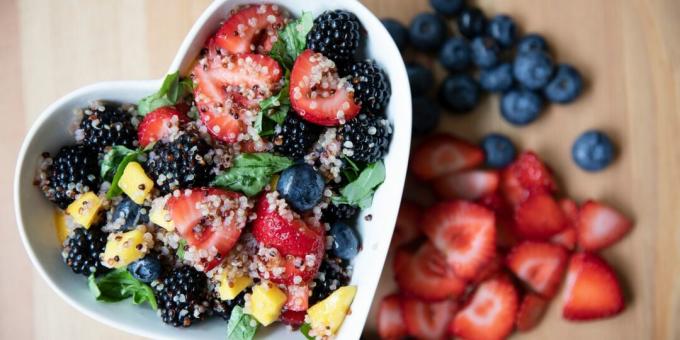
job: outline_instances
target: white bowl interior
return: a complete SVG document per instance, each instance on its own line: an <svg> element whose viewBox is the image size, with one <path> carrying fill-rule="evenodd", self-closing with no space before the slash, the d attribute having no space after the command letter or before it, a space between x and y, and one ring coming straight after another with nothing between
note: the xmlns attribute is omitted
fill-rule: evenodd
<svg viewBox="0 0 680 340"><path fill-rule="evenodd" d="M102 322L129 332L152 338L224 338L227 324L217 319L196 325L188 329L178 329L164 325L148 307L136 306L127 301L111 304L96 302L90 293L84 277L75 275L63 264L53 222L53 207L33 184L42 151L56 152L60 146L75 142L69 131L75 109L87 106L91 101L100 99L124 102L135 102L158 89L161 81L129 81L100 83L77 90L56 102L45 110L29 132L20 153L15 176L15 203L18 226L26 249L36 268L55 291L67 301L82 312ZM376 60L386 71L390 78L393 95L386 113L395 127L390 151L385 160L387 171L386 181L375 194L373 206L362 213L358 226L363 248L354 261L354 272L351 283L359 287L352 308L352 312L346 319L338 335L338 339L358 339L362 331L387 253L402 193L409 152L411 124L411 102L407 76L399 52L379 20L357 1L339 0L314 1L302 0L277 0L269 2L280 4L296 16L306 10L316 15L327 9L346 9L355 13L369 33L367 44L367 55ZM206 40L218 27L220 23L235 6L254 2L245 0L224 0L214 2L198 20L187 36L170 68L170 72L180 69L185 74ZM258 331L258 337L271 337L277 339L301 338L299 333L290 333L283 327L270 327ZM372 216L370 221L363 217Z"/></svg>

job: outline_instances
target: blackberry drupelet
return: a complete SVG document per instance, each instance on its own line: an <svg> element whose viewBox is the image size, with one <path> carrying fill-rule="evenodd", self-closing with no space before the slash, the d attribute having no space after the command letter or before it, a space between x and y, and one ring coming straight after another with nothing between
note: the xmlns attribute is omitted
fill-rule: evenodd
<svg viewBox="0 0 680 340"><path fill-rule="evenodd" d="M101 264L100 255L104 250L107 240L107 234L93 227L89 229L81 228L74 229L72 236L68 239L68 243L66 248L67 252L65 262L75 273L87 276L95 272L99 274L109 270Z"/></svg>
<svg viewBox="0 0 680 340"><path fill-rule="evenodd" d="M150 153L146 165L146 169L155 181L157 188L164 194L170 193L176 189L182 188L182 189L208 185L210 178L210 167L206 159L206 154L210 152L210 147L206 142L196 135L192 133L184 133L171 142L157 142Z"/></svg>
<svg viewBox="0 0 680 340"><path fill-rule="evenodd" d="M391 94L391 89L389 81L384 71L372 60L365 60L367 61L357 62L350 66L348 73L352 86L353 84L355 99L361 106L364 113L382 113L385 109L389 101Z"/></svg>
<svg viewBox="0 0 680 340"><path fill-rule="evenodd" d="M349 269L349 261L343 260L337 257L331 255L327 255L322 262L318 272L314 280L314 286L309 301L310 306L324 299L337 289L348 284L351 277L351 269Z"/></svg>
<svg viewBox="0 0 680 340"><path fill-rule="evenodd" d="M307 47L321 54L334 61L339 66L345 65L353 59L360 44L362 32L362 26L358 19L354 14L344 10L325 11L314 20L313 26L307 36Z"/></svg>
<svg viewBox="0 0 680 340"><path fill-rule="evenodd" d="M188 327L197 321L204 319L208 315L210 304L208 300L208 294L207 277L202 273L190 266L183 266L174 269L161 283L155 286L158 307L162 321L176 327Z"/></svg>
<svg viewBox="0 0 680 340"><path fill-rule="evenodd" d="M107 146L120 145L130 148L134 148L137 141L137 137L136 128L132 125L130 113L123 107L119 104L95 102L90 107L83 110L83 116L80 124L80 128L83 133L83 143L89 146L98 153L102 153Z"/></svg>
<svg viewBox="0 0 680 340"><path fill-rule="evenodd" d="M242 292L233 299L231 300L222 300L215 294L212 298L211 302L211 306L213 314L219 316L225 320L229 320L233 309L235 306L239 306L243 307L245 304L245 297L247 290Z"/></svg>
<svg viewBox="0 0 680 340"><path fill-rule="evenodd" d="M279 153L287 156L293 159L302 159L318 139L321 132L320 126L309 123L300 118L297 114L290 112L286 117L282 125L279 126L281 131L273 138L274 150Z"/></svg>
<svg viewBox="0 0 680 340"><path fill-rule="evenodd" d="M372 163L383 158L388 149L392 133L392 129L387 119L380 115L373 114L369 115L365 114L361 114L347 123L341 128L340 132L343 138L342 153L346 156L355 161Z"/></svg>
<svg viewBox="0 0 680 340"><path fill-rule="evenodd" d="M88 147L80 145L62 147L53 159L51 164L44 175L46 177L41 183L41 188L47 198L62 209L65 209L69 204L75 200L77 195L89 191L97 191L100 185L99 170L97 154Z"/></svg>
<svg viewBox="0 0 680 340"><path fill-rule="evenodd" d="M359 212L359 208L358 207L346 204L342 204L336 205L331 203L323 212L322 217L324 221L329 223L341 220L352 220L356 217Z"/></svg>

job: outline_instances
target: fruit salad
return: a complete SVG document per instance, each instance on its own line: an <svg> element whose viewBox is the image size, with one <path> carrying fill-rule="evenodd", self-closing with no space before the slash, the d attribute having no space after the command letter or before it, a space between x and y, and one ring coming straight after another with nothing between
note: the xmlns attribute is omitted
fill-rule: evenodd
<svg viewBox="0 0 680 340"><path fill-rule="evenodd" d="M383 160L389 148L393 128L385 114L391 93L388 76L374 59L359 59L366 33L356 15L344 10L329 10L315 17L310 13L290 13L275 4L252 4L233 9L206 43L188 74L167 74L159 90L135 103L96 101L76 112L72 143L63 146L54 154L44 153L36 183L56 208L55 223L64 261L74 273L84 275L95 299L104 302L127 300L153 308L165 324L187 328L209 318L224 318L229 339L252 338L258 328L280 322L300 330L309 338L331 338L338 332L359 287L350 285L353 259L362 248L356 225L361 210L370 206L373 194L387 176Z"/></svg>

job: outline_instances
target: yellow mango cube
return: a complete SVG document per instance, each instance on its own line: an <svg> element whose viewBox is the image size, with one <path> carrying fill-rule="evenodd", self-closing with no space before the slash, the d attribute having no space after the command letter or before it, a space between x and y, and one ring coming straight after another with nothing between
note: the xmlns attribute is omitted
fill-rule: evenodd
<svg viewBox="0 0 680 340"><path fill-rule="evenodd" d="M357 290L357 286L345 286L338 289L325 299L317 303L308 309L307 313L310 319L312 329L328 329L333 334L335 334L342 324L352 302Z"/></svg>
<svg viewBox="0 0 680 340"><path fill-rule="evenodd" d="M165 201L164 198L160 204L155 199L151 208L149 216L150 221L155 224L169 231L174 231L175 229L174 222L171 220L169 211L165 207Z"/></svg>
<svg viewBox="0 0 680 340"><path fill-rule="evenodd" d="M242 291L253 284L252 278L248 276L244 276L233 279L229 279L227 276L227 272L223 271L221 275L219 280L220 284L218 290L219 295L221 300L232 300L238 296Z"/></svg>
<svg viewBox="0 0 680 340"><path fill-rule="evenodd" d="M72 217L74 221L87 229L91 226L98 216L98 213L102 205L102 201L94 192L88 192L83 194L66 208L66 213Z"/></svg>
<svg viewBox="0 0 680 340"><path fill-rule="evenodd" d="M141 226L136 229L126 232L121 232L110 235L106 245L103 257L104 264L108 267L113 268L118 268L123 267L143 257L153 245L153 241L150 237L148 240L143 237L146 232L146 227Z"/></svg>
<svg viewBox="0 0 680 340"><path fill-rule="evenodd" d="M61 245L66 240L69 234L69 229L66 221L67 215L63 211L59 210L55 212L54 217L55 225L58 239Z"/></svg>
<svg viewBox="0 0 680 340"><path fill-rule="evenodd" d="M148 177L141 165L137 162L129 162L126 166L119 180L118 185L126 195L136 203L142 205L145 199L153 188L154 184L153 180Z"/></svg>
<svg viewBox="0 0 680 340"><path fill-rule="evenodd" d="M260 323L265 326L267 326L277 320L281 313L282 308L287 300L287 295L275 285L267 282L265 282L255 286L252 291L252 295L250 301L250 314Z"/></svg>

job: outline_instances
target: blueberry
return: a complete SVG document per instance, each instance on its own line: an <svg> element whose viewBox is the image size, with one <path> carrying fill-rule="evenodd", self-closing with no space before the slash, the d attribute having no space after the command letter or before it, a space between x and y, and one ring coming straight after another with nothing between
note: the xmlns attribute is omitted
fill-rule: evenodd
<svg viewBox="0 0 680 340"><path fill-rule="evenodd" d="M143 258L134 262L130 263L127 268L133 277L145 283L149 283L153 281L159 277L161 273L161 263L157 257L147 255Z"/></svg>
<svg viewBox="0 0 680 340"><path fill-rule="evenodd" d="M445 42L441 50L440 49L439 60L443 67L450 71L461 71L466 69L472 61L472 52L468 41L462 37L452 37Z"/></svg>
<svg viewBox="0 0 680 340"><path fill-rule="evenodd" d="M578 137L574 143L572 149L572 156L575 163L584 170L592 172L600 171L610 165L614 159L615 155L615 148L610 138L603 132L596 130L589 130Z"/></svg>
<svg viewBox="0 0 680 340"><path fill-rule="evenodd" d="M485 136L480 143L483 150L484 150L487 166L493 168L502 168L510 164L514 159L516 155L516 148L510 139L504 135L496 133L492 133Z"/></svg>
<svg viewBox="0 0 680 340"><path fill-rule="evenodd" d="M458 28L459 32L464 36L470 39L483 34L486 27L487 20L483 13L479 8L473 7L467 7L462 9L458 16L457 20Z"/></svg>
<svg viewBox="0 0 680 340"><path fill-rule="evenodd" d="M447 26L445 21L440 17L432 13L421 13L414 17L410 24L409 33L409 38L413 46L418 49L426 52L439 50L445 39L447 32Z"/></svg>
<svg viewBox="0 0 680 340"><path fill-rule="evenodd" d="M424 135L434 130L438 123L440 118L440 109L436 102L430 98L421 96L412 98L412 133L415 135Z"/></svg>
<svg viewBox="0 0 680 340"><path fill-rule="evenodd" d="M119 219L123 219L124 221L120 228L120 229L124 231L133 229L140 224L148 224L149 218L147 209L137 204L127 197L125 197L114 209L112 217L112 221L116 221Z"/></svg>
<svg viewBox="0 0 680 340"><path fill-rule="evenodd" d="M408 76L411 89L412 96L418 96L427 94L431 89L433 85L434 81L434 76L431 70L421 64L417 63L407 63L406 68Z"/></svg>
<svg viewBox="0 0 680 340"><path fill-rule="evenodd" d="M491 19L488 25L487 32L491 37L497 41L500 46L504 48L508 48L512 46L516 39L516 25L513 19L506 15L500 15L495 16Z"/></svg>
<svg viewBox="0 0 680 340"><path fill-rule="evenodd" d="M523 85L529 89L536 90L543 88L550 80L552 76L554 67L552 59L547 53L539 51L533 51L519 54L514 61L513 70L514 77Z"/></svg>
<svg viewBox="0 0 680 340"><path fill-rule="evenodd" d="M503 63L492 68L486 69L480 71L480 87L485 90L491 92L504 92L510 89L513 84L512 63Z"/></svg>
<svg viewBox="0 0 680 340"><path fill-rule="evenodd" d="M475 108L479 101L479 87L476 81L470 76L466 74L454 74L446 77L440 87L439 92L439 98L445 107L456 113L463 113L468 112Z"/></svg>
<svg viewBox="0 0 680 340"><path fill-rule="evenodd" d="M457 14L464 6L464 0L430 0L430 4L435 11L442 15L449 16Z"/></svg>
<svg viewBox="0 0 680 340"><path fill-rule="evenodd" d="M382 22L384 26L394 41L400 51L404 50L408 43L408 31L405 26L398 21L394 19L390 18L383 18Z"/></svg>
<svg viewBox="0 0 680 340"><path fill-rule="evenodd" d="M498 62L500 50L497 43L493 38L487 37L477 37L472 40L471 44L472 58L473 62L482 69L492 67Z"/></svg>
<svg viewBox="0 0 680 340"><path fill-rule="evenodd" d="M579 72L573 66L566 64L561 64L557 66L555 74L552 79L544 89L544 94L547 99L552 102L565 104L574 101L580 94L583 87L583 81Z"/></svg>
<svg viewBox="0 0 680 340"><path fill-rule="evenodd" d="M517 45L517 53L520 54L536 51L549 52L549 47L544 37L538 34L533 33L524 36L520 40Z"/></svg>
<svg viewBox="0 0 680 340"><path fill-rule="evenodd" d="M342 222L335 222L331 227L330 234L333 238L332 250L336 256L346 260L351 260L356 256L359 250L359 239L357 233L353 228Z"/></svg>
<svg viewBox="0 0 680 340"><path fill-rule="evenodd" d="M299 212L309 211L321 201L325 187L325 183L323 177L311 166L307 164L297 164L283 171L281 174L277 184L277 190L282 198L283 197L292 208Z"/></svg>
<svg viewBox="0 0 680 340"><path fill-rule="evenodd" d="M517 126L521 126L529 124L537 119L543 106L543 100L541 96L535 92L527 89L520 88L511 90L503 94L500 102L502 117L510 123Z"/></svg>

